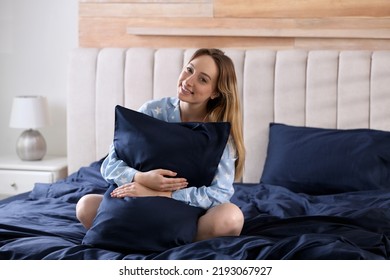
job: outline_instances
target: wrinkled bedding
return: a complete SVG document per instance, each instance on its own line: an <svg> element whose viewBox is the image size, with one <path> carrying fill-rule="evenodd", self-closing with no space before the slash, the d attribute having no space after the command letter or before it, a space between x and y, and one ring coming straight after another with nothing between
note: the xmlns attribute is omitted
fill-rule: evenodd
<svg viewBox="0 0 390 280"><path fill-rule="evenodd" d="M75 205L80 197L89 193L104 193L109 186L101 176L99 170L101 161L97 161L62 180L51 184L36 184L31 192L0 201L0 259L117 259L237 259L241 260L250 259L350 259L390 259L390 190L383 189L377 190L348 192L326 195L310 195L302 193L295 193L285 187L267 184L235 184L235 194L232 201L241 208L245 216L245 222L241 237L221 237L176 247L165 251L151 252L137 251L124 253L81 244L86 232L75 216Z"/></svg>

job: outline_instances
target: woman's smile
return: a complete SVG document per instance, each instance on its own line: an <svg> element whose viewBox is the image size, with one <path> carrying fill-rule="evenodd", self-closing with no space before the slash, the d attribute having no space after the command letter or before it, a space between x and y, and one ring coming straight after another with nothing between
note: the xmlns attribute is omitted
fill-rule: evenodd
<svg viewBox="0 0 390 280"><path fill-rule="evenodd" d="M182 83L180 87L183 94L194 94L194 92L190 90L183 84Z"/></svg>

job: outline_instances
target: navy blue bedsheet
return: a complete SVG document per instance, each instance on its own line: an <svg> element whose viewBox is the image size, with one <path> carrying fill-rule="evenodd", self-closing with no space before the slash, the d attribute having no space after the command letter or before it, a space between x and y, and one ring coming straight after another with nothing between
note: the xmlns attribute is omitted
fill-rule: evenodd
<svg viewBox="0 0 390 280"><path fill-rule="evenodd" d="M0 259L218 259L390 259L390 190L365 191L345 193L334 195L313 196L294 193L281 186L261 184L235 184L236 192L232 200L243 210L246 219L242 234L238 237L221 237L177 247L163 252L147 253L135 251L129 254L106 250L81 244L86 231L77 220L75 214L75 204L81 196L88 193L104 193L108 186L99 173L100 161L93 163L64 179L53 184L36 184L32 192L0 202Z"/></svg>

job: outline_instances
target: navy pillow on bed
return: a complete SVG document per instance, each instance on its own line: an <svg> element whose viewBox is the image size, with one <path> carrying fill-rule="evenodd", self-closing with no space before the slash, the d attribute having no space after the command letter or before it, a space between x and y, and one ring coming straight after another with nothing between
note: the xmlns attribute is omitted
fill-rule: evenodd
<svg viewBox="0 0 390 280"><path fill-rule="evenodd" d="M351 129L347 130L291 126L282 124L272 123L270 127L268 148L266 161L260 183L272 184L286 187L295 192L300 192L315 195L390 188L390 132L368 129Z"/></svg>
<svg viewBox="0 0 390 280"><path fill-rule="evenodd" d="M156 252L163 251L178 246L193 242L197 229L197 223L198 219L205 211L204 209L192 206L180 201L165 197L142 197L119 199L121 198L113 198L109 195L116 186L112 185L106 192L100 205L92 227L87 232L82 243L100 248L122 252L126 253L140 251Z"/></svg>
<svg viewBox="0 0 390 280"><path fill-rule="evenodd" d="M190 186L195 186L197 187L210 185L215 175L219 162L228 140L230 132L230 123L224 122L202 123L171 123L159 120L144 114L117 105L115 112L115 122L114 145L118 157L124 161L127 165L140 171L147 171L162 168L177 172L177 177L186 178Z"/></svg>
<svg viewBox="0 0 390 280"><path fill-rule="evenodd" d="M169 123L117 105L115 112L115 122L114 145L118 157L126 162L126 164L140 171L147 171L160 168L167 169L177 172L177 176L186 178L190 186L197 186L210 185L213 179L230 134L230 124L222 122L216 123ZM93 224L84 237L83 243L106 249L125 252L138 251L162 251L192 242L197 231L197 223L200 216L205 213L204 209L191 206L183 202L164 197L141 197L120 199L116 198L111 198L110 193L117 186L113 184L105 194Z"/></svg>

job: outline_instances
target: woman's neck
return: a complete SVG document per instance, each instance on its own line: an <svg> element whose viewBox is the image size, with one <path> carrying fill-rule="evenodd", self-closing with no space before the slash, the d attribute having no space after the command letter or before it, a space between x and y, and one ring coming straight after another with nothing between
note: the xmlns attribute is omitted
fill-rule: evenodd
<svg viewBox="0 0 390 280"><path fill-rule="evenodd" d="M183 122L205 122L206 120L207 115L206 110L203 105L198 105L190 104L186 102L180 102L179 106L180 110L180 115L182 123Z"/></svg>

